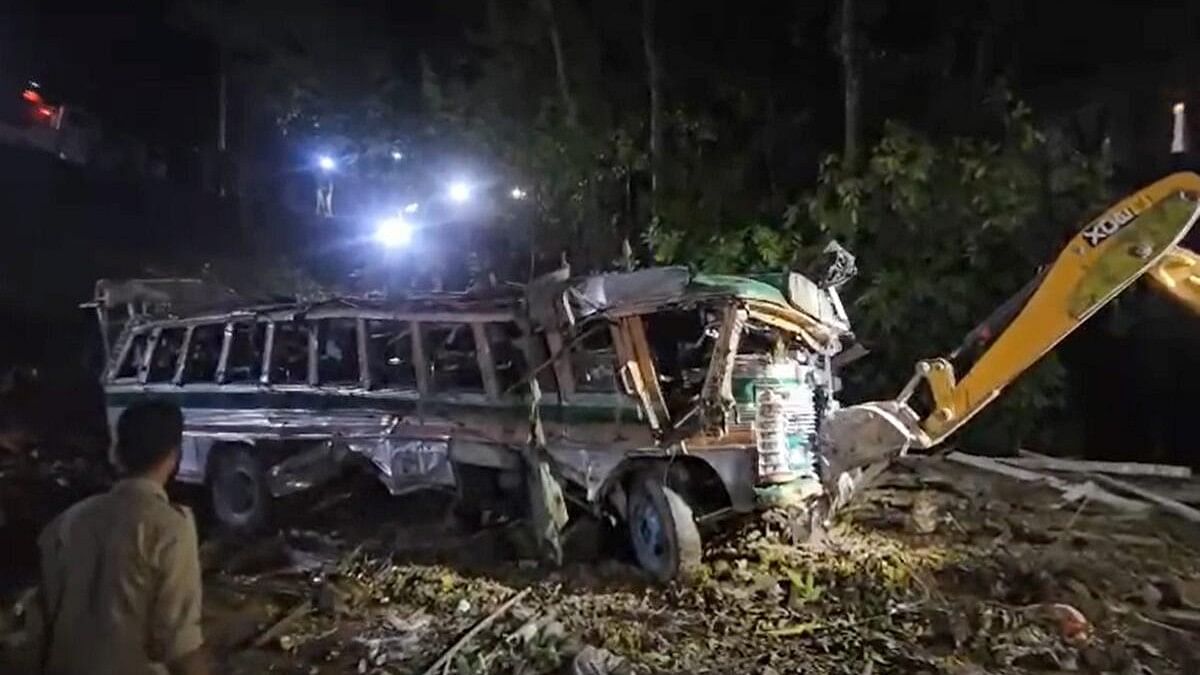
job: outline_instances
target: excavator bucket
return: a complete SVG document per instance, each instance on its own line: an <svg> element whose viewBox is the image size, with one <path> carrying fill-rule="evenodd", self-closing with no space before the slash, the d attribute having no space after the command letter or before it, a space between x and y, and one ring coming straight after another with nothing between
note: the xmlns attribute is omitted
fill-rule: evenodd
<svg viewBox="0 0 1200 675"><path fill-rule="evenodd" d="M1166 254L1150 272L1147 276L1151 286L1163 293L1194 313L1200 314L1200 255L1180 246L1175 246Z"/></svg>
<svg viewBox="0 0 1200 675"><path fill-rule="evenodd" d="M1114 297L1169 255L1200 217L1200 175L1179 172L1158 181L1116 204L1082 229L1043 273L971 336L978 338L978 356L958 380L950 359L934 359L918 364L916 377L896 400L851 406L829 416L821 435L827 442L823 450L833 471L843 471L890 458L913 446L927 448L942 441L993 400L1010 383ZM921 380L928 384L935 408L924 418L912 410L907 401Z"/></svg>

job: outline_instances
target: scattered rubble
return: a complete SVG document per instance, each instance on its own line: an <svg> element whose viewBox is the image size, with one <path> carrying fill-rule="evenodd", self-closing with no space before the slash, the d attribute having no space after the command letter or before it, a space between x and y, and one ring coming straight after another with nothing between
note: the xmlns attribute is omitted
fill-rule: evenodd
<svg viewBox="0 0 1200 675"><path fill-rule="evenodd" d="M207 630L222 673L522 673L630 675L637 673L956 673L1049 672L1200 673L1200 530L1157 504L1134 510L1084 494L1073 498L1059 486L1076 482L1044 471L1032 482L936 458L909 458L895 465L843 516L821 549L790 546L786 524L773 518L748 519L711 542L698 577L689 585L652 586L614 550L569 560L560 570L526 565L512 526L444 535L441 550L403 545L406 533L428 544L430 518L402 522L381 515L374 524L353 514L354 499L323 508L313 532L302 525L257 545L258 554L213 553L206 598ZM20 618L8 613L0 626L19 633Z"/></svg>
<svg viewBox="0 0 1200 675"><path fill-rule="evenodd" d="M1029 451L1022 450L1019 457L1004 457L998 459L1003 463L1034 470L1046 470L1070 473L1094 473L1133 476L1149 476L1186 479L1192 476L1190 467L1146 463L1095 461L1066 459L1047 456Z"/></svg>

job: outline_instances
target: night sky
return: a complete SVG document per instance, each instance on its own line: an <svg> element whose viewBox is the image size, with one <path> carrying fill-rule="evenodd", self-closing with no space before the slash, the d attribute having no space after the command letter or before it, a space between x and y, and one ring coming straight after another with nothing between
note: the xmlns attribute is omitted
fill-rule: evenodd
<svg viewBox="0 0 1200 675"><path fill-rule="evenodd" d="M51 100L79 103L103 119L106 126L139 136L152 143L194 145L212 134L215 127L216 103L215 56L209 44L175 26L170 3L153 1L106 3L69 2L48 3L31 0L12 0L3 14L0 55L3 59L2 81L6 91L21 86L26 79L37 78Z"/></svg>
<svg viewBox="0 0 1200 675"><path fill-rule="evenodd" d="M82 103L112 127L136 134L152 143L188 146L210 139L215 129L216 54L212 46L182 27L177 2L146 0L99 4L73 0L51 3L28 0L10 0L0 17L0 82L10 92L30 76L40 79L49 96ZM1087 78L1107 68L1131 66L1155 77L1166 62L1196 53L1193 11L1180 2L1127 0L1047 2L1012 0L1000 4L1004 22L993 27L998 34L1014 37L1021 53L1015 61L1019 81L1027 87L1047 86L1064 79ZM811 67L804 69L806 78L838 93L836 63L828 53L825 3L747 2L666 2L660 2L665 42L679 45L680 63L688 64L682 53L694 45L722 60L742 53L748 65L776 63L794 66L796 45L780 42L778 27L798 15L811 18L811 30L802 32L798 50ZM336 4L367 19L367 25L390 27L398 40L429 43L421 47L453 49L464 32L458 29L478 21L481 3L452 0L436 4L356 2ZM955 21L955 9L969 4L946 0L908 0L883 3L885 16L871 32L878 58L897 58L929 41L938 22ZM625 11L624 3L614 2L612 11Z"/></svg>

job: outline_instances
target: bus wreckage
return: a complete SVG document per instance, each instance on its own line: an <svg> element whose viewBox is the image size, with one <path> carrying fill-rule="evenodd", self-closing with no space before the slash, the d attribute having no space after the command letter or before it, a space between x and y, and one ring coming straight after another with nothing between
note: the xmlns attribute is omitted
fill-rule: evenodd
<svg viewBox="0 0 1200 675"><path fill-rule="evenodd" d="M799 274L741 277L695 274L683 267L668 267L571 279L551 274L526 286L461 293L414 294L391 300L340 297L316 302L257 305L195 280L100 281L93 302L111 358L103 376L110 422L130 403L147 396L174 400L186 413L185 445L178 480L207 486L215 515L225 527L255 531L268 523L273 501L332 480L352 463L367 467L395 495L432 487L455 490L464 513L519 510L532 517L551 556L557 554L557 533L567 520L566 500L629 524L631 543L639 563L657 579L669 579L700 563L699 522L821 493L814 447L819 419L836 407L834 361L850 328L833 284L818 286ZM840 250L831 281L839 283L852 275L853 259Z"/></svg>
<svg viewBox="0 0 1200 675"><path fill-rule="evenodd" d="M176 400L185 413L185 445L178 479L208 486L215 516L229 528L252 530L266 525L274 501L334 479L354 463L371 470L394 495L431 487L455 490L463 512L501 511L529 517L549 557L560 557L559 535L568 518L567 501L626 524L637 562L659 581L686 574L701 562L700 524L776 505L794 506L805 529L817 527L862 485L869 470L910 449L938 445L997 397L1002 389L1139 277L1193 310L1200 311L1199 257L1179 244L1200 215L1200 176L1184 172L1164 178L1116 204L1081 230L1053 262L976 329L948 357L923 360L896 399L841 406L836 370L854 357L853 334L836 289L854 274L854 258L834 243L827 249L828 265L814 280L797 273L722 277L671 267L572 278L554 273L523 286L378 299L341 297L322 301L256 305L199 282L184 280L98 282L93 303L110 357L103 376L110 422L130 403L148 395Z"/></svg>

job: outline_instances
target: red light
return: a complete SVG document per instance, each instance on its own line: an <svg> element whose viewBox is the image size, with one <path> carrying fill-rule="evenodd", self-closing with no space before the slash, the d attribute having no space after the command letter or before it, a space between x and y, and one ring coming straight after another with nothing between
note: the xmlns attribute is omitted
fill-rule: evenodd
<svg viewBox="0 0 1200 675"><path fill-rule="evenodd" d="M42 105L37 108L37 113L44 117L52 117L55 113L54 108L47 106Z"/></svg>
<svg viewBox="0 0 1200 675"><path fill-rule="evenodd" d="M42 102L42 97L38 92L31 89L27 89L22 92L22 98L27 101L37 104Z"/></svg>

